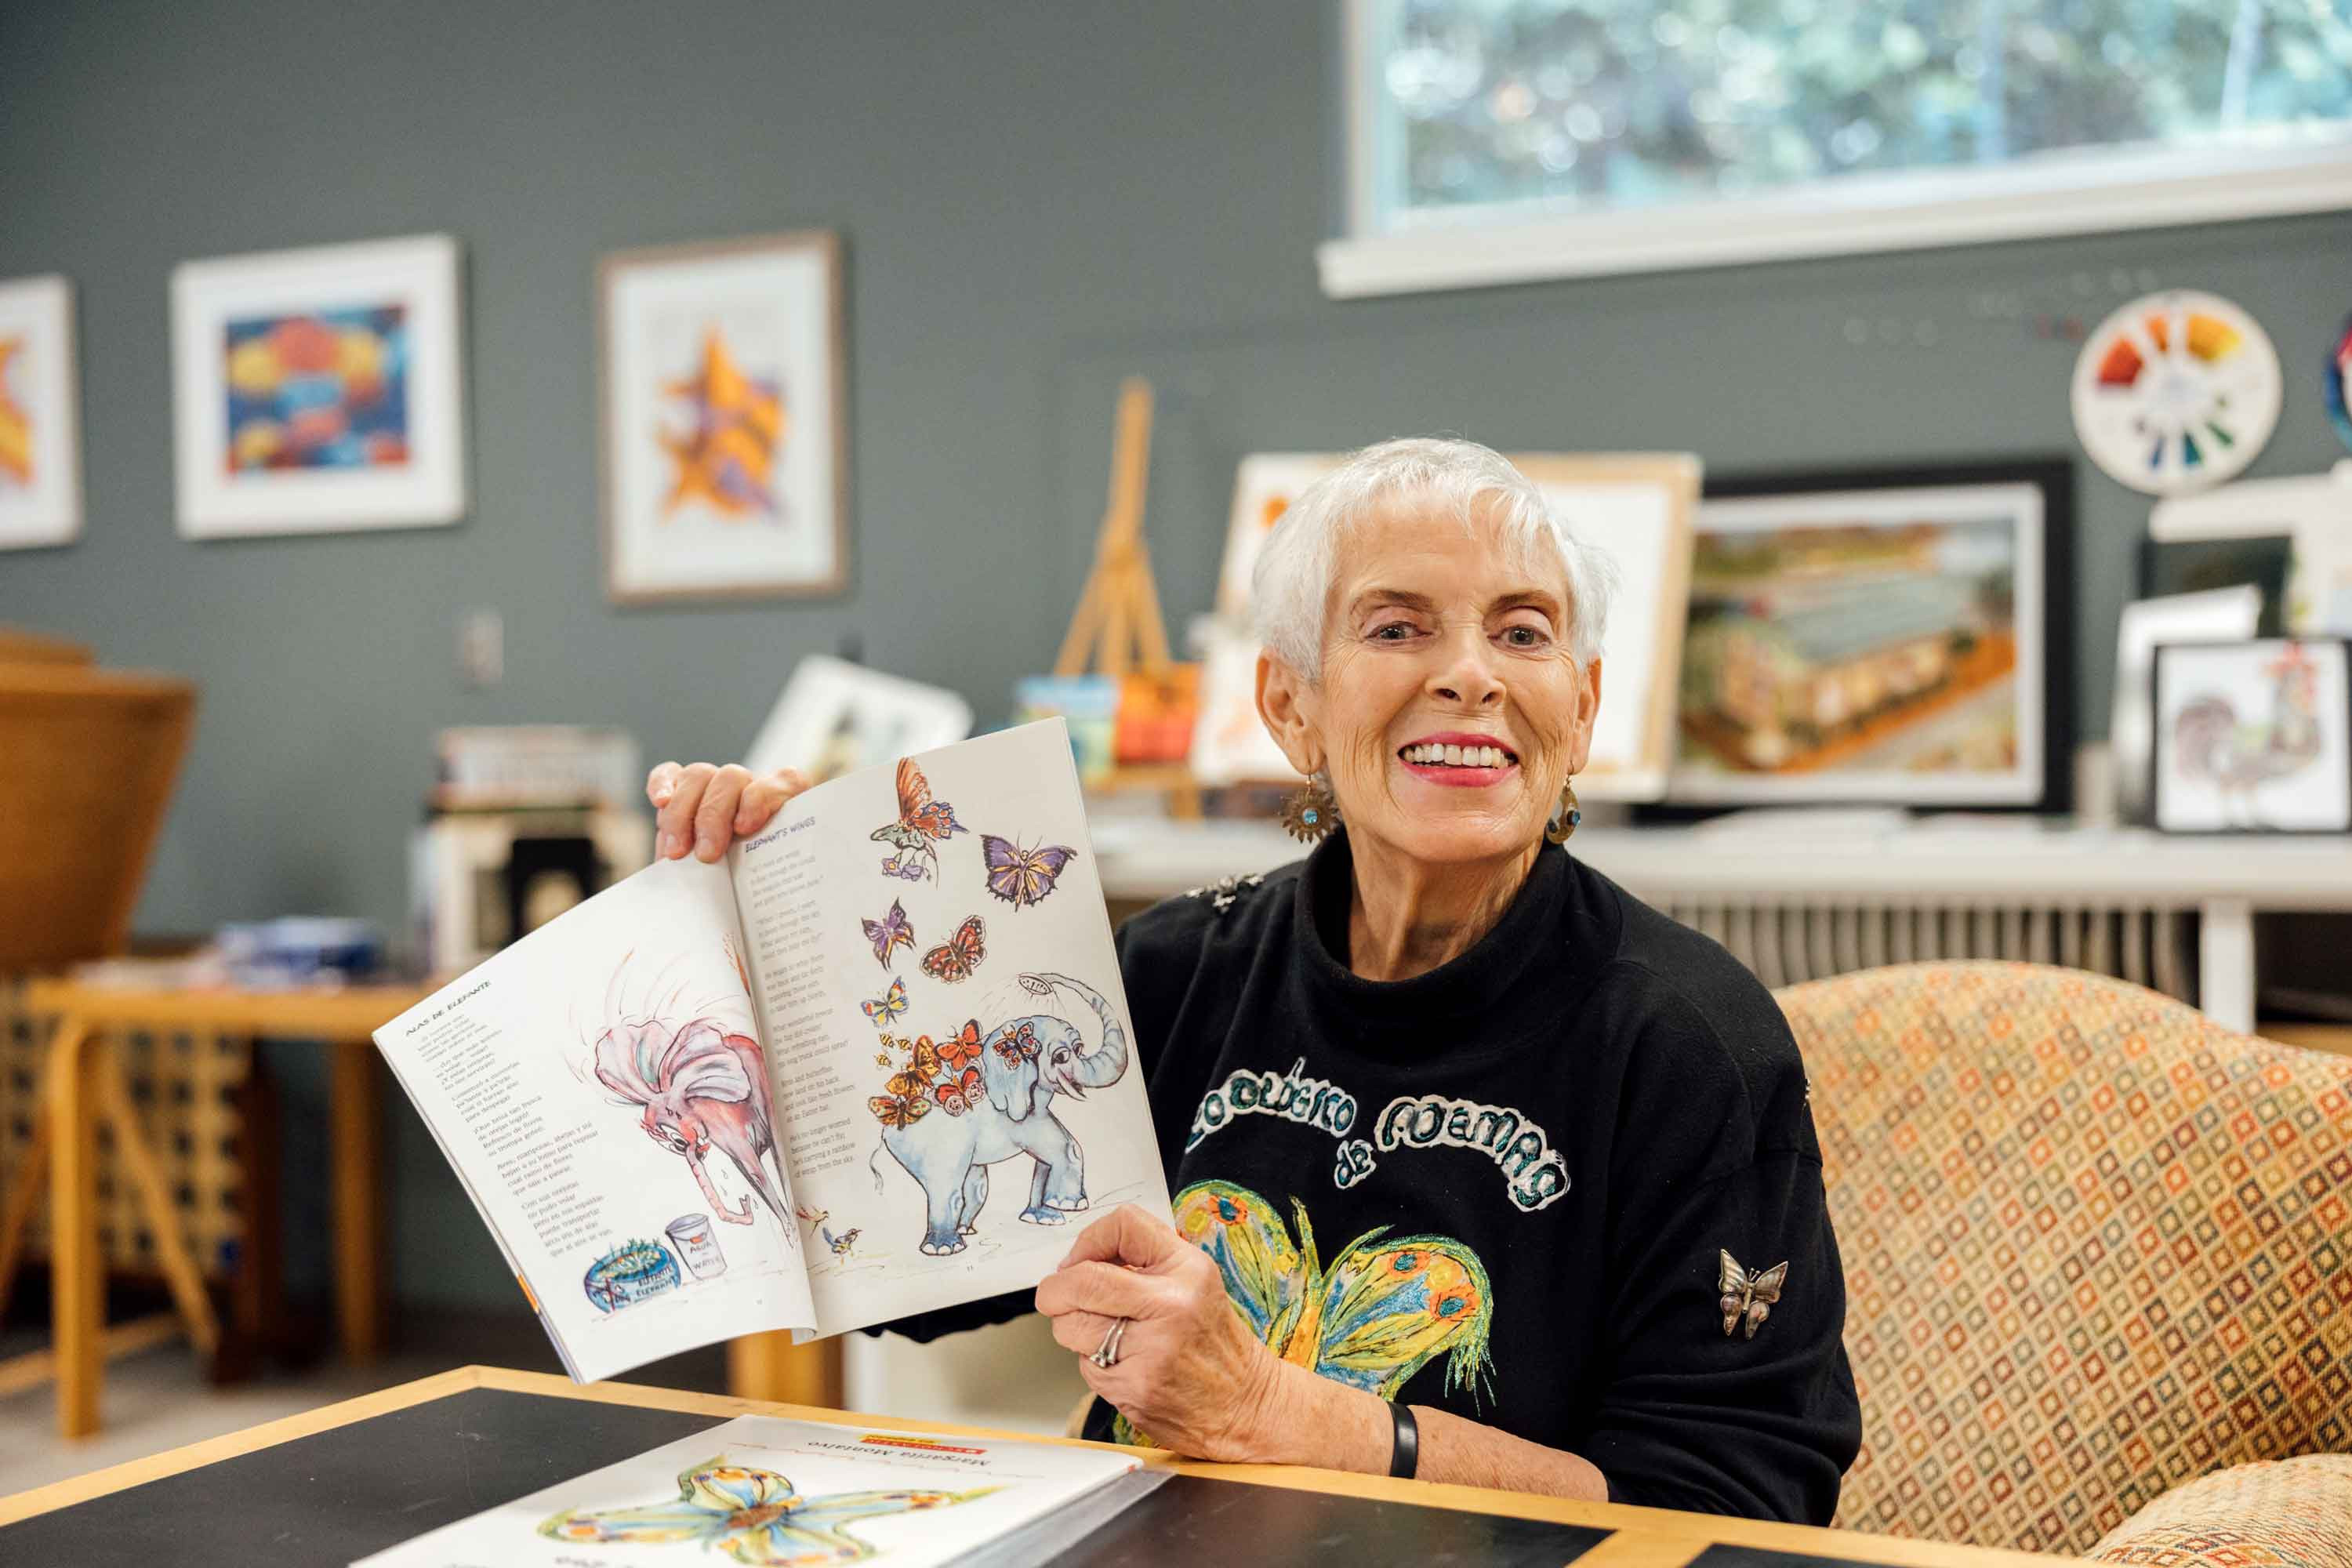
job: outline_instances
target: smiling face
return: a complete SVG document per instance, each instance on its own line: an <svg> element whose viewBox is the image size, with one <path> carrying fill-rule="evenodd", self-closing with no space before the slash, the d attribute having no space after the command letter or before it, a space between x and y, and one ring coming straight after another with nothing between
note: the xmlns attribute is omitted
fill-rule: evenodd
<svg viewBox="0 0 2352 1568"><path fill-rule="evenodd" d="M1570 614L1564 574L1547 551L1528 561L1486 518L1463 523L1400 500L1357 525L1345 541L1327 598L1320 677L1309 685L1276 658L1260 658L1259 708L1295 768L1327 773L1349 833L1426 863L1451 864L1525 854L1557 808L1564 782L1586 763L1600 692L1599 659L1580 668L1570 656Z"/></svg>

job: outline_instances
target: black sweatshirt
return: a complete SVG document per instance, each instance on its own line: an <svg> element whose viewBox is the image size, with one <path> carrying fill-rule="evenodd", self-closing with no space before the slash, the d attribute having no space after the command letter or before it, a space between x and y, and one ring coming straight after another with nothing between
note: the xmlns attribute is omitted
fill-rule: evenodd
<svg viewBox="0 0 2352 1568"><path fill-rule="evenodd" d="M1504 917L1469 952L1431 973L1393 984L1363 981L1346 966L1351 868L1344 832L1299 864L1168 900L1132 919L1118 934L1121 969L1180 1229L1219 1259L1237 1308L1264 1339L1322 1374L1581 1455L1603 1473L1612 1501L1826 1524L1860 1439L1859 1408L1841 1338L1845 1298L1799 1051L1771 995L1718 945L1648 908L1563 851L1547 847ZM1026 1292L891 1326L921 1337L1011 1317L1030 1304ZM1087 1436L1128 1435L1098 1400ZM1748 1281L1783 1263L1777 1296ZM1741 1271L1726 1310L1725 1252Z"/></svg>

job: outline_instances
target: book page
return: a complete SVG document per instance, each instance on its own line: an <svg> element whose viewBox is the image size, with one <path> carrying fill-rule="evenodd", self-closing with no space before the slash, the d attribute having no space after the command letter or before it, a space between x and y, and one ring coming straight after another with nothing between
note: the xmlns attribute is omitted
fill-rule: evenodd
<svg viewBox="0 0 2352 1568"><path fill-rule="evenodd" d="M774 1021L776 1085L820 1336L1034 1285L1060 1262L1078 1227L1116 1204L1138 1201L1165 1217L1170 1206L1140 1076L1131 1071L1131 1029L1065 724L1055 719L914 755L903 796L898 767L863 770L805 792L735 854L738 900Z"/></svg>
<svg viewBox="0 0 2352 1568"><path fill-rule="evenodd" d="M747 1416L737 1418L451 1524L362 1561L356 1568L624 1568L646 1562L646 1544L684 1547L687 1561L782 1563L877 1560L903 1568L946 1563L1036 1522L1141 1468L1138 1457L1090 1447Z"/></svg>
<svg viewBox="0 0 2352 1568"><path fill-rule="evenodd" d="M576 1379L589 1381L719 1339L814 1322L769 1092L770 1075L726 868L690 860L657 862L552 921L374 1033L374 1037L499 1240Z"/></svg>

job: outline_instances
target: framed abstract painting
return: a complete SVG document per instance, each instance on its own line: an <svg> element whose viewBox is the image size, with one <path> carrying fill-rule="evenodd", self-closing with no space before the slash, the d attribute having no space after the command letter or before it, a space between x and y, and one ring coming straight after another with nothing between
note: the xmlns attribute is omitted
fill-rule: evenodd
<svg viewBox="0 0 2352 1568"><path fill-rule="evenodd" d="M79 535L82 521L72 288L67 279L50 276L0 282L0 550L68 543Z"/></svg>
<svg viewBox="0 0 2352 1568"><path fill-rule="evenodd" d="M832 232L807 231L698 245L635 249L605 256L599 267L605 562L608 596L622 604L835 595L847 589L847 424L840 240Z"/></svg>
<svg viewBox="0 0 2352 1568"><path fill-rule="evenodd" d="M189 538L212 538L446 524L458 521L467 508L458 245L450 237L428 236L187 262L175 268L172 287L179 531Z"/></svg>

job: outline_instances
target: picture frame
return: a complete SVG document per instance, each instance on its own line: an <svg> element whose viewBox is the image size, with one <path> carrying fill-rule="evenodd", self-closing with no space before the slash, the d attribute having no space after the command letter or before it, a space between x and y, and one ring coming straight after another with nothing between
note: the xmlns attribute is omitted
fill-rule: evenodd
<svg viewBox="0 0 2352 1568"><path fill-rule="evenodd" d="M54 275L0 281L0 550L64 545L79 538L83 511L73 287L68 279Z"/></svg>
<svg viewBox="0 0 2352 1568"><path fill-rule="evenodd" d="M2166 643L2156 647L2151 703L2156 724L2150 791L2158 829L2172 834L2337 834L2352 831L2352 643L2339 637L2282 637L2235 642Z"/></svg>
<svg viewBox="0 0 2352 1568"><path fill-rule="evenodd" d="M863 768L892 763L897 757L955 743L971 734L974 710L958 692L891 675L827 655L810 655L798 661L777 702L745 753L745 765L757 774L789 766L803 772L814 784Z"/></svg>
<svg viewBox="0 0 2352 1568"><path fill-rule="evenodd" d="M814 230L612 252L597 264L604 562L608 598L624 605L822 596L846 593L849 569L849 447L841 243L836 233Z"/></svg>
<svg viewBox="0 0 2352 1568"><path fill-rule="evenodd" d="M1248 454L1239 462L1214 604L1217 616L1239 626L1249 624L1250 592L1256 559L1274 526L1300 492L1347 460L1344 453L1281 452Z"/></svg>
<svg viewBox="0 0 2352 1568"><path fill-rule="evenodd" d="M1822 804L2064 811L2072 799L2072 459L2053 457L1927 466L1709 478L1701 504L1677 705L1677 745L1667 800L1676 807Z"/></svg>
<svg viewBox="0 0 2352 1568"><path fill-rule="evenodd" d="M183 262L171 281L178 532L200 539L443 525L457 522L467 508L459 245L450 236L431 235Z"/></svg>

